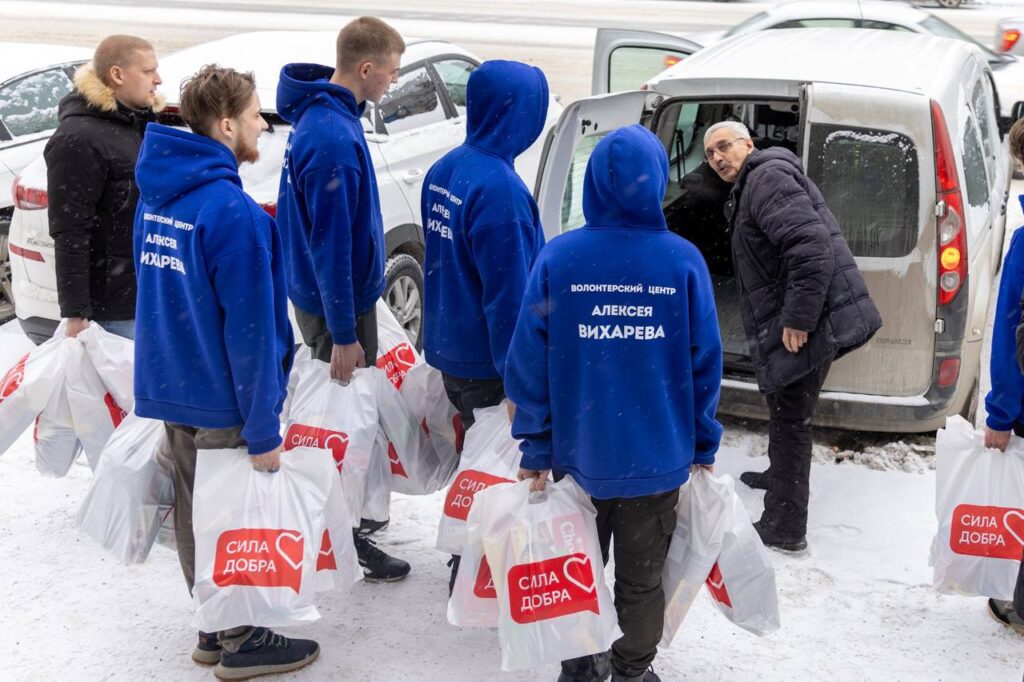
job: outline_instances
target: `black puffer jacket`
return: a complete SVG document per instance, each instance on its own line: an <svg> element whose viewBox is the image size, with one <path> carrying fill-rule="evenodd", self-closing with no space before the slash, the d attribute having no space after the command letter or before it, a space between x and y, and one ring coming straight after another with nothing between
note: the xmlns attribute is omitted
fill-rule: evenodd
<svg viewBox="0 0 1024 682"><path fill-rule="evenodd" d="M838 357L866 343L882 325L880 314L870 298L862 276L835 219L824 202L822 194L804 172L798 158L789 150L778 147L752 151L739 175L726 206L726 215L733 229L732 250L742 301L744 326L758 383L762 392L774 392L799 379L831 357ZM784 349L781 330L786 327L809 332L808 343L795 355Z"/></svg>
<svg viewBox="0 0 1024 682"><path fill-rule="evenodd" d="M117 102L111 89L86 65L79 69L75 78L76 89L62 100L59 107L59 125L43 151L47 166L48 213L50 234L55 243L57 292L61 316L108 320L134 319L136 289L132 243L134 213L139 195L133 175L145 125L155 117L151 111L134 111Z"/></svg>

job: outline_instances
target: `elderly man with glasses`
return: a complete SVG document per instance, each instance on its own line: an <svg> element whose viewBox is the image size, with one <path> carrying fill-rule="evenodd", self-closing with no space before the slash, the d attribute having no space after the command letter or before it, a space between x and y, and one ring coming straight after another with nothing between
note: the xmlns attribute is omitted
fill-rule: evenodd
<svg viewBox="0 0 1024 682"><path fill-rule="evenodd" d="M703 137L708 164L724 181L734 184L724 210L732 231L732 251L735 273L740 287L744 328L759 388L764 393L770 411L769 468L764 473L745 472L740 479L752 488L766 489L764 513L755 526L766 545L789 551L805 550L807 525L812 437L811 420L819 393L834 360L866 343L883 323L839 227L817 186L807 177L797 156L783 147L756 150L746 126L733 120L713 124Z"/></svg>

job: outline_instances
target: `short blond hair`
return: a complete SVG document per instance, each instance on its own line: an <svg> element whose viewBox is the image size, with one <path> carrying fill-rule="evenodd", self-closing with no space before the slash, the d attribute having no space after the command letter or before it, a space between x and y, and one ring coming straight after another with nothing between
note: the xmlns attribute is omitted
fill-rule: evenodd
<svg viewBox="0 0 1024 682"><path fill-rule="evenodd" d="M1024 161L1024 117L1014 122L1008 134L1008 144L1011 154L1019 161Z"/></svg>
<svg viewBox="0 0 1024 682"><path fill-rule="evenodd" d="M339 32L336 45L336 68L343 73L348 72L367 60L376 61L394 53L403 54L406 48L405 42L395 29L383 21L375 17L364 16L351 21Z"/></svg>
<svg viewBox="0 0 1024 682"><path fill-rule="evenodd" d="M154 51L152 44L145 39L135 36L119 34L114 34L103 39L94 52L93 61L93 70L105 85L112 86L110 79L110 70L115 66L125 68L133 64L139 52Z"/></svg>

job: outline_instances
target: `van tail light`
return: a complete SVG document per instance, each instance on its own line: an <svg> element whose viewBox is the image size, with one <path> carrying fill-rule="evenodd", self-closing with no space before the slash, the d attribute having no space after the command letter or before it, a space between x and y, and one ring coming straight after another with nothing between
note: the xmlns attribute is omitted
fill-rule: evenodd
<svg viewBox="0 0 1024 682"><path fill-rule="evenodd" d="M943 113L937 102L933 100L931 106L935 160L936 206L938 245L937 253L938 263L938 305L946 305L952 302L961 289L967 277L968 258L963 201L959 186L954 153Z"/></svg>
<svg viewBox="0 0 1024 682"><path fill-rule="evenodd" d="M1003 31L999 51L1004 53L1012 50L1021 37L1021 32L1016 29L1008 29Z"/></svg>
<svg viewBox="0 0 1024 682"><path fill-rule="evenodd" d="M960 358L956 357L942 359L939 365L937 380L937 386L942 387L948 387L956 385L960 368Z"/></svg>
<svg viewBox="0 0 1024 682"><path fill-rule="evenodd" d="M12 186L12 197L15 208L22 210L33 210L46 209L48 205L48 198L46 190L29 188L20 183L20 177L16 177Z"/></svg>
<svg viewBox="0 0 1024 682"><path fill-rule="evenodd" d="M276 218L277 207L276 203L265 203L260 205L260 209L261 207L271 218Z"/></svg>

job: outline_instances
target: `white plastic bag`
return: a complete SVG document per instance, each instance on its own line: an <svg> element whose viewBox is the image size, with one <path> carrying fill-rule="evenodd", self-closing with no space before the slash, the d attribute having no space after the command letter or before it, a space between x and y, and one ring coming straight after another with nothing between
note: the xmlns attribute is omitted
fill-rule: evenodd
<svg viewBox="0 0 1024 682"><path fill-rule="evenodd" d="M0 454L4 453L47 406L53 393L63 383L67 345L63 343L66 322L61 322L52 338L23 356L0 377Z"/></svg>
<svg viewBox="0 0 1024 682"><path fill-rule="evenodd" d="M171 475L159 462L158 453L166 437L164 422L138 417L133 413L128 415L112 435L102 453L88 492L80 508L77 519L79 529L127 565L145 561L162 526L168 523L174 505L174 490Z"/></svg>
<svg viewBox="0 0 1024 682"><path fill-rule="evenodd" d="M77 337L66 341L70 345L66 373L66 391L75 432L81 442L91 468L95 471L101 454L108 440L127 414L126 408L120 405L107 387L93 363L84 341ZM93 344L103 334L113 336L93 324L78 335L87 337ZM112 376L116 371L131 376L132 371L130 362L127 367L122 366L112 370L108 368L112 380L123 383L123 377ZM132 404L127 409L132 409L134 400L131 395ZM103 354L98 352L92 355L99 356Z"/></svg>
<svg viewBox="0 0 1024 682"><path fill-rule="evenodd" d="M934 567L933 582L939 592L984 596L1011 601L1024 545L1024 441L1013 435L1005 452L984 448L984 436L961 417L947 418L946 428L938 430L936 441L936 514L938 521L938 532L933 542L931 562Z"/></svg>
<svg viewBox="0 0 1024 682"><path fill-rule="evenodd" d="M681 489L677 506L677 523L671 539L663 573L663 587L666 605L661 646L669 646L700 590L708 578L722 550L725 533L732 523L734 489L725 481L701 469L697 469Z"/></svg>
<svg viewBox="0 0 1024 682"><path fill-rule="evenodd" d="M452 625L463 627L497 627L499 619L498 600L490 567L484 554L479 516L470 511L466 525L466 541L461 553L459 568L447 608L447 618Z"/></svg>
<svg viewBox="0 0 1024 682"><path fill-rule="evenodd" d="M557 483L549 483L545 491L530 494L530 481L494 486L477 493L472 512L480 521L484 552L490 566L498 599L499 617L498 632L502 655L502 669L506 671L604 652L620 634L611 594L605 581L596 525L596 511L589 497L567 476Z"/></svg>
<svg viewBox="0 0 1024 682"><path fill-rule="evenodd" d="M355 524L359 522L378 426L377 408L370 378L366 369L357 369L352 381L346 386L331 380L327 364L311 358L304 348L297 354L292 372L297 376L294 393L291 398L283 446L286 451L302 447L322 448L331 452L341 479L345 500Z"/></svg>
<svg viewBox="0 0 1024 682"><path fill-rule="evenodd" d="M378 407L380 424L387 439L387 453L390 471L390 487L392 491L413 495L431 494L442 488L450 481L458 462L458 456L452 451L444 461L432 446L429 438L407 405L382 371L373 368L368 371L372 379Z"/></svg>
<svg viewBox="0 0 1024 682"><path fill-rule="evenodd" d="M706 582L709 596L716 607L734 624L759 636L771 633L781 627L775 574L770 556L753 525L742 502L736 493L734 480L728 475L719 478L718 483L727 489L729 498L728 525L722 540L722 548L717 563L713 566Z"/></svg>
<svg viewBox="0 0 1024 682"><path fill-rule="evenodd" d="M295 448L281 456L281 469L275 473L254 471L245 449L202 450L198 451L193 506L196 572L194 595L196 613L191 626L207 633L245 625L283 627L318 620L319 614L313 603L317 585L316 565L325 526L325 509L335 469L330 454L321 449Z"/></svg>
<svg viewBox="0 0 1024 682"><path fill-rule="evenodd" d="M388 306L382 299L378 299L376 305L376 314L378 326L378 352L375 365L383 371L390 382L396 390L400 389L404 381L405 377L412 367L423 362L422 358L410 341L406 332L399 323Z"/></svg>
<svg viewBox="0 0 1024 682"><path fill-rule="evenodd" d="M360 512L360 517L354 517L358 524L359 518L380 522L387 521L390 517L390 505L392 473L392 461L389 455L389 442L382 426L378 426L366 477Z"/></svg>
<svg viewBox="0 0 1024 682"><path fill-rule="evenodd" d="M52 395L47 405L37 418L33 435L36 467L39 472L47 476L64 477L83 449L75 431L65 385L61 385Z"/></svg>
<svg viewBox="0 0 1024 682"><path fill-rule="evenodd" d="M407 373L400 389L400 394L415 417L429 437L431 445L441 461L453 461L462 450L465 432L458 412L448 399L441 373L424 362L415 365Z"/></svg>
<svg viewBox="0 0 1024 682"><path fill-rule="evenodd" d="M468 431L458 470L447 493L438 530L436 549L456 555L462 555L466 541L466 524L476 493L498 483L515 481L520 459L519 442L512 437L506 402L496 406L474 410L475 424Z"/></svg>
<svg viewBox="0 0 1024 682"><path fill-rule="evenodd" d="M338 589L346 592L355 583L363 578L363 572L359 564L353 539L353 525L345 499L340 477L332 475L325 511L325 526L319 547L316 565L316 582L317 592Z"/></svg>
<svg viewBox="0 0 1024 682"><path fill-rule="evenodd" d="M134 341L109 332L96 323L92 323L75 337L84 344L86 357L101 379L106 390L111 396L112 400L126 412L131 412L134 408Z"/></svg>

